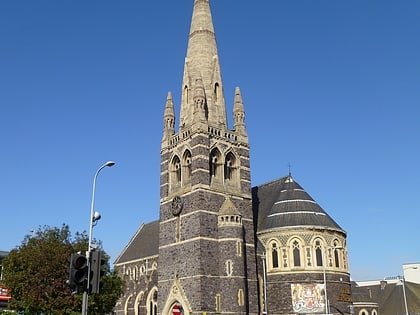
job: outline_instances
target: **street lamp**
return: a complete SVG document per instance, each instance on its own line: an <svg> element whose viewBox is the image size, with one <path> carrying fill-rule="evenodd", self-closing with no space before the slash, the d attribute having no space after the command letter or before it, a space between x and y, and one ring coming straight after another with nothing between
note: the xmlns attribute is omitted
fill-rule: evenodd
<svg viewBox="0 0 420 315"><path fill-rule="evenodd" d="M328 314L328 297L327 293L326 276L326 258L325 260L327 253L327 249L326 247L322 253L323 255L323 276L324 288L325 306L325 314Z"/></svg>
<svg viewBox="0 0 420 315"><path fill-rule="evenodd" d="M404 271L408 269L416 269L419 267L415 266L410 266L412 267L403 268L402 284L403 286L403 294L405 309L405 314L408 315L409 315L408 308L407 300L406 296L405 281L405 276Z"/></svg>
<svg viewBox="0 0 420 315"><path fill-rule="evenodd" d="M95 194L96 186L96 182L98 175L103 168L108 167L112 167L116 163L113 161L108 161L99 168L94 175L93 184L90 215L89 222L89 236L88 245L87 258L88 274L87 287L83 294L82 311L82 315L87 315L88 305L88 293L90 285L90 270L91 266L90 261L92 246L92 236L93 228L97 223L97 222L101 217L100 213L94 211Z"/></svg>

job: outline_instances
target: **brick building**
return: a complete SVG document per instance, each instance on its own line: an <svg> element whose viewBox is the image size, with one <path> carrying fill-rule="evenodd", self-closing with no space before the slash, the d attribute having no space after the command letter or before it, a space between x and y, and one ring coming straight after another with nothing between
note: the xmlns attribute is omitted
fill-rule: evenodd
<svg viewBox="0 0 420 315"><path fill-rule="evenodd" d="M236 88L233 97L233 128L228 127L222 78L209 0L194 0L192 17L184 69L179 120L179 131L175 129L175 113L172 93L168 93L163 114L163 136L161 144L160 203L159 220L142 225L115 262L115 269L126 279L127 287L115 308L116 314L182 314L186 315L235 314L272 314L357 313L352 304L352 292L347 254L346 233L310 196L290 174L259 186L251 187L250 149L245 121L245 109L240 89Z"/></svg>

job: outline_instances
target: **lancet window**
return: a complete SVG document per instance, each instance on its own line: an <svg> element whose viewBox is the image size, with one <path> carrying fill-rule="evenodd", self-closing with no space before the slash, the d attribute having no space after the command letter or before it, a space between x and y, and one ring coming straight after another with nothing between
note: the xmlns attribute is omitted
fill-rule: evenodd
<svg viewBox="0 0 420 315"><path fill-rule="evenodd" d="M339 242L337 241L339 240L334 240L333 245L334 243L334 253L333 251L335 267L338 268L340 268L340 253L341 247Z"/></svg>
<svg viewBox="0 0 420 315"><path fill-rule="evenodd" d="M146 312L150 315L157 315L157 293L158 293L156 288L155 288L149 293L148 298L148 312Z"/></svg>
<svg viewBox="0 0 420 315"><path fill-rule="evenodd" d="M187 149L184 153L183 158L183 184L185 184L190 183L191 179L192 171L192 161L191 152L188 150Z"/></svg>
<svg viewBox="0 0 420 315"><path fill-rule="evenodd" d="M212 182L216 181L221 182L222 172L220 165L222 158L221 160L221 155L220 151L216 148L214 148L210 153L209 161L210 181Z"/></svg>
<svg viewBox="0 0 420 315"><path fill-rule="evenodd" d="M225 180L231 180L234 178L235 166L235 157L230 151L226 156L225 160L224 169L224 176Z"/></svg>
<svg viewBox="0 0 420 315"><path fill-rule="evenodd" d="M323 266L323 248L322 243L320 239L316 239L314 243L315 251L316 262L316 266L320 267Z"/></svg>
<svg viewBox="0 0 420 315"><path fill-rule="evenodd" d="M293 265L296 267L300 267L301 265L301 246L299 241L295 239L292 243L292 247Z"/></svg>
<svg viewBox="0 0 420 315"><path fill-rule="evenodd" d="M171 182L174 184L180 183L181 181L181 162L178 156L174 156L173 160L172 158L171 169Z"/></svg>
<svg viewBox="0 0 420 315"><path fill-rule="evenodd" d="M271 245L271 264L272 268L278 268L279 266L279 251L278 246L276 242L272 242Z"/></svg>

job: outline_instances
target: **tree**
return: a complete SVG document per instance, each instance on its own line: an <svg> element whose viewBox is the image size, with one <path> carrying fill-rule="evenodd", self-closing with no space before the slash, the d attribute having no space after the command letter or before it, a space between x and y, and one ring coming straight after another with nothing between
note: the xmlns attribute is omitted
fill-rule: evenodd
<svg viewBox="0 0 420 315"><path fill-rule="evenodd" d="M69 314L80 313L82 301L82 294L72 294L71 290L67 283L69 272L70 257L73 252L86 251L88 244L88 238L86 232L76 234L72 239L68 225L64 225L60 228L53 228L46 226L42 229L40 228L32 235L27 235L20 246L10 252L3 262L4 285L10 289L12 298L9 303L9 308L25 314ZM122 281L114 272L110 272L108 261L110 256L104 255L107 262L106 272L103 277L104 287L100 294L91 295L89 299L89 314L106 314L111 312L122 291L123 285Z"/></svg>

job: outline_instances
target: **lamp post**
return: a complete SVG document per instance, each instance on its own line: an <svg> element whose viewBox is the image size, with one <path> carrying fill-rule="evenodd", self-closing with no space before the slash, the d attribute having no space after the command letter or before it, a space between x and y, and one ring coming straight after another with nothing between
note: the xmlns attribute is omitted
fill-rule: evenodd
<svg viewBox="0 0 420 315"><path fill-rule="evenodd" d="M325 308L325 314L328 314L328 298L327 291L326 274L326 258L325 260L327 253L327 248L324 248L326 249L322 252L323 256L323 280L324 284Z"/></svg>
<svg viewBox="0 0 420 315"><path fill-rule="evenodd" d="M99 213L94 211L95 194L96 186L96 182L98 175L103 168L108 167L112 167L116 163L113 161L108 161L99 168L94 175L93 184L91 203L90 215L89 222L90 222L89 227L89 235L88 246L87 257L88 277L86 290L83 293L82 311L82 315L87 315L88 305L88 293L90 285L90 270L91 266L90 261L92 246L92 234L94 226L101 217Z"/></svg>
<svg viewBox="0 0 420 315"><path fill-rule="evenodd" d="M403 268L402 285L403 290L403 294L405 309L405 314L408 315L409 315L408 308L406 293L405 284L405 276L404 271L408 269L417 269L416 265L411 267Z"/></svg>

